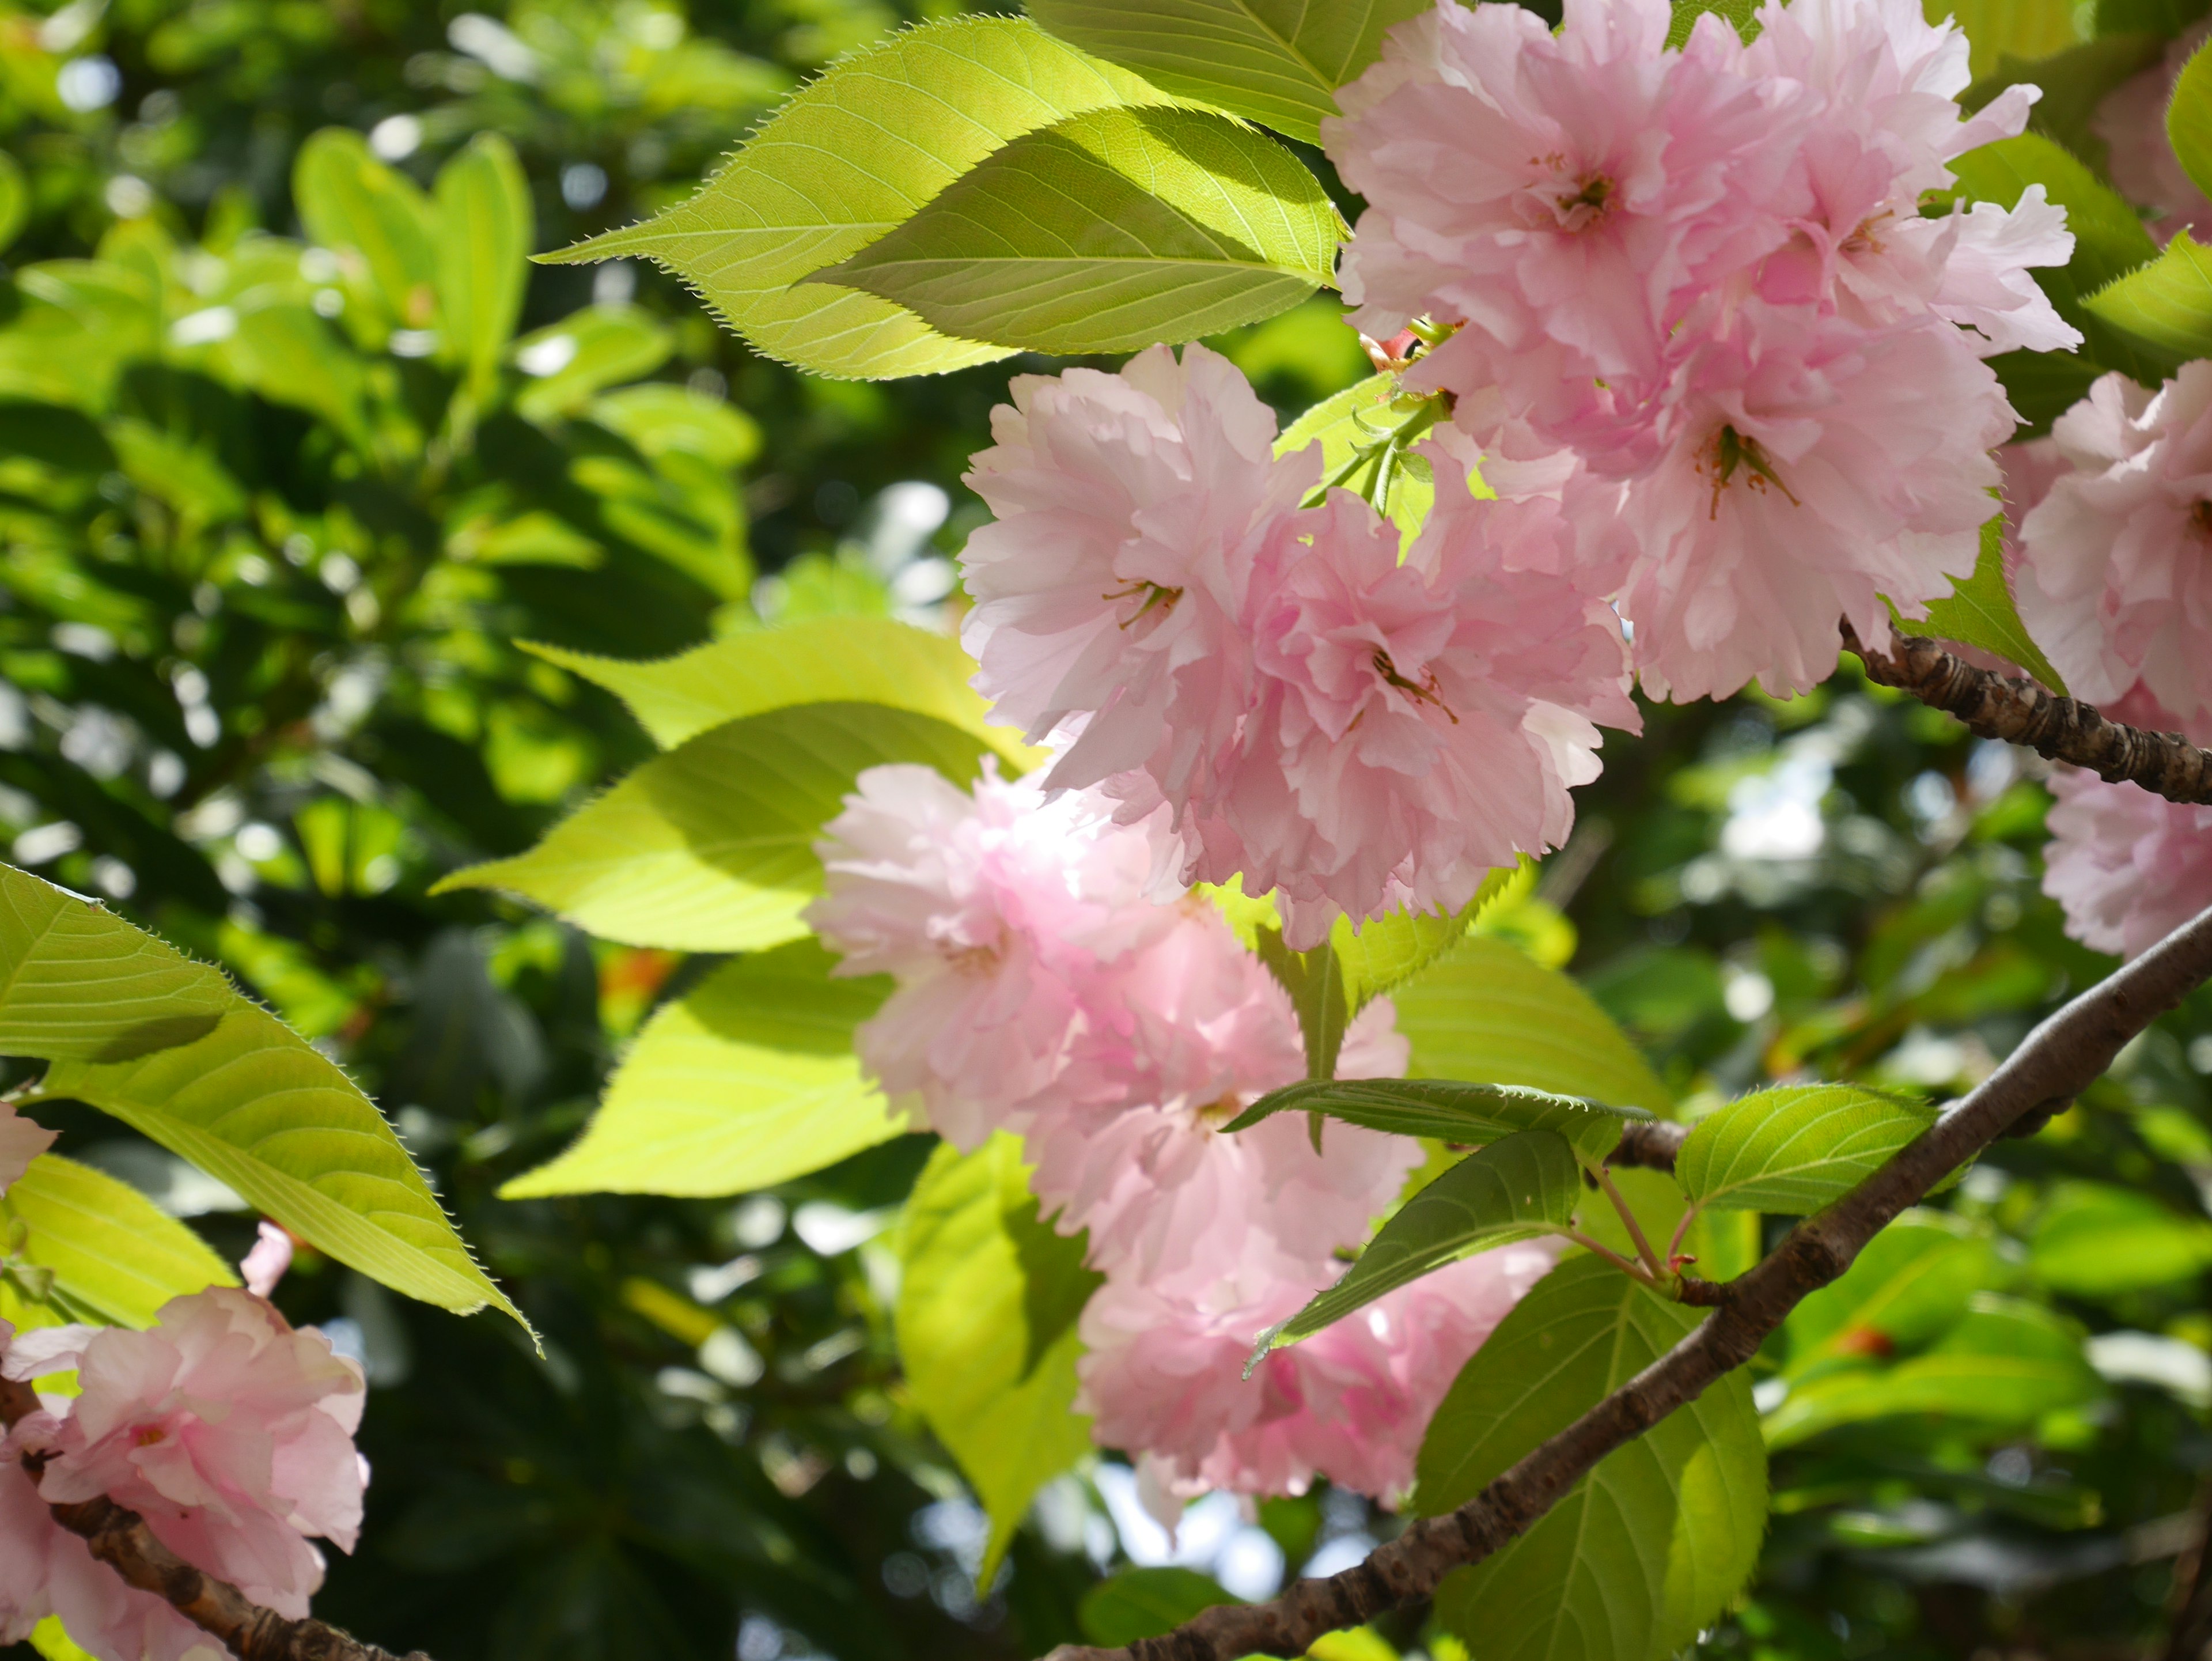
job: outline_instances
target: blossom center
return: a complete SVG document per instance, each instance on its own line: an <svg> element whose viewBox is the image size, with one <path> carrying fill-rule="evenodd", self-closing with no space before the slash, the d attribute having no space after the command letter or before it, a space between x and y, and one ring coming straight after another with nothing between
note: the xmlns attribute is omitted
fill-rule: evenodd
<svg viewBox="0 0 2212 1661"><path fill-rule="evenodd" d="M1425 671L1419 682L1409 679L1400 673L1388 653L1378 648L1370 659L1374 670L1385 684L1400 691L1416 701L1431 703L1444 714L1454 725L1458 725L1458 719L1442 698L1439 685L1433 669Z"/></svg>
<svg viewBox="0 0 2212 1661"><path fill-rule="evenodd" d="M1600 223L1607 215L1614 183L1602 173L1590 172L1570 181L1553 199L1553 208L1561 228L1577 234Z"/></svg>
<svg viewBox="0 0 2212 1661"><path fill-rule="evenodd" d="M1802 505L1784 483L1758 440L1739 434L1731 425L1724 424L1716 432L1705 454L1699 456L1698 471L1710 471L1712 478L1711 517L1717 520L1722 493L1735 482L1739 472L1745 473L1747 488L1763 494L1771 485L1794 505Z"/></svg>
<svg viewBox="0 0 2212 1661"><path fill-rule="evenodd" d="M2212 538L2212 501L2200 501L2191 508L2190 517L2195 528L2209 538Z"/></svg>
<svg viewBox="0 0 2212 1661"><path fill-rule="evenodd" d="M1184 592L1181 587L1170 587L1146 581L1133 581L1120 589L1104 593L1100 598L1110 605L1134 599L1139 603L1117 626L1123 630L1128 630L1157 608L1163 617L1172 611Z"/></svg>

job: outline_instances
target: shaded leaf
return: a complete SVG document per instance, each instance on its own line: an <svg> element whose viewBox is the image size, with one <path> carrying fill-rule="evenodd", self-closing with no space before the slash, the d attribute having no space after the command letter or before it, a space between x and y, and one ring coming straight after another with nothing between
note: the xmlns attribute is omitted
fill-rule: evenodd
<svg viewBox="0 0 2212 1661"><path fill-rule="evenodd" d="M2084 303L2091 313L2176 359L2212 355L2212 256L2184 229L2178 232L2154 262L2087 296Z"/></svg>
<svg viewBox="0 0 2212 1661"><path fill-rule="evenodd" d="M71 1317L139 1328L149 1327L167 1301L213 1287L238 1285L235 1275L191 1230L163 1213L140 1193L112 1176L50 1153L39 1157L0 1199L0 1241L12 1222L23 1227L22 1259L52 1274L56 1306Z"/></svg>
<svg viewBox="0 0 2212 1661"><path fill-rule="evenodd" d="M1425 460L1404 454L1444 412L1439 398L1401 392L1397 375L1381 373L1347 388L1310 408L1279 435L1275 447L1277 455L1287 455L1318 441L1322 449L1322 484L1350 489L1378 503L1407 540L1418 533L1434 500L1433 479Z"/></svg>
<svg viewBox="0 0 2212 1661"><path fill-rule="evenodd" d="M2008 1277L1987 1235L1947 1214L1917 1208L1906 1211L1872 1238L1842 1277L1807 1296L1790 1314L1784 1328L1790 1374L1798 1375L1835 1359L1919 1348L1949 1331L1965 1316L1975 1294L2001 1287Z"/></svg>
<svg viewBox="0 0 2212 1661"><path fill-rule="evenodd" d="M1438 1620L1475 1646L1485 1661L1658 1661L1674 1653L1724 1608L1754 1567L1766 1515L1766 1466L1747 1381L1741 1370L1605 1459L1525 1534L1480 1565L1450 1574L1437 1592ZM1596 1258L1583 1256L1560 1265L1516 1306L1458 1376L1431 1422L1419 1457L1415 1506L1427 1516L1450 1511L1667 1351L1698 1324L1699 1313L1662 1299Z"/></svg>
<svg viewBox="0 0 2212 1661"><path fill-rule="evenodd" d="M991 1520L991 1536L977 1579L987 1585L1037 1489L1089 1451L1089 1420L1073 1410L1080 1342L1069 1324L1034 1359L1030 1329L1030 1298L1024 1264L1053 1250L1042 1237L1051 1237L1029 1191L1019 1140L1002 1132L971 1155L940 1146L923 1171L906 1208L896 1244L903 1271L896 1316L896 1337L913 1402L958 1463Z"/></svg>
<svg viewBox="0 0 2212 1661"><path fill-rule="evenodd" d="M1240 1601L1211 1578L1188 1567L1165 1566L1129 1569L1091 1586L1083 1596L1076 1614L1083 1636L1091 1644L1108 1648L1125 1647L1140 1638L1161 1636L1210 1608Z"/></svg>
<svg viewBox="0 0 2212 1661"><path fill-rule="evenodd" d="M1332 0L1325 5L1297 0L1028 0L1028 9L1045 28L1098 56L1135 70L1156 85L1260 122L1310 143L1320 143L1319 121L1338 113L1334 93L1377 59L1388 28L1428 9L1422 0Z"/></svg>
<svg viewBox="0 0 2212 1661"><path fill-rule="evenodd" d="M1806 1214L1844 1196L1934 1123L1937 1110L1915 1099L1847 1083L1780 1086L1753 1093L1718 1110L1698 1123L1676 1158L1675 1175L1685 1193L1698 1206Z"/></svg>
<svg viewBox="0 0 2212 1661"><path fill-rule="evenodd" d="M1333 940L1307 952L1296 952L1287 946L1279 928L1263 925L1257 931L1254 949L1262 964L1289 995L1297 1019L1310 1080L1333 1080L1351 1013L1344 975L1339 964Z"/></svg>
<svg viewBox="0 0 2212 1661"><path fill-rule="evenodd" d="M1338 1284L1316 1296L1292 1318L1263 1335L1254 1358L1310 1335L1394 1289L1476 1252L1567 1227L1582 1192L1581 1169L1566 1139L1551 1130L1531 1130L1504 1136L1462 1159L1415 1194L1382 1228Z"/></svg>
<svg viewBox="0 0 2212 1661"><path fill-rule="evenodd" d="M460 368L471 396L480 404L489 398L520 310L527 275L526 261L534 238L534 222L526 181L510 143L498 133L481 133L441 168L434 185L438 222L435 273L446 357Z"/></svg>
<svg viewBox="0 0 2212 1661"><path fill-rule="evenodd" d="M655 259L691 283L721 319L763 353L816 374L860 378L933 374L1006 356L1006 348L940 336L913 313L867 293L821 283L792 286L892 229L1009 140L1085 109L1163 101L1164 95L1125 72L1087 57L1021 19L969 16L928 24L848 56L791 98L691 199L642 224L605 234L547 258L565 262L635 255Z"/></svg>
<svg viewBox="0 0 2212 1661"><path fill-rule="evenodd" d="M0 161L0 251L12 244L27 219L30 204L30 190L20 164L11 155Z"/></svg>
<svg viewBox="0 0 2212 1661"><path fill-rule="evenodd" d="M823 703L773 709L711 729L650 762L553 829L536 848L519 856L470 867L446 878L434 892L467 887L495 888L535 902L598 936L634 945L696 951L749 951L781 944L807 933L799 914L822 885L813 843L864 770L902 761L933 765L957 782L973 778L983 746L978 738L936 719L873 704Z"/></svg>
<svg viewBox="0 0 2212 1661"><path fill-rule="evenodd" d="M614 1073L599 1110L577 1142L551 1162L510 1180L500 1191L504 1199L599 1191L708 1196L750 1192L816 1171L902 1133L903 1116L890 1110L853 1053L853 1030L874 1012L890 989L885 977L831 978L835 958L810 938L724 964L690 992L656 1012Z"/></svg>
<svg viewBox="0 0 2212 1661"><path fill-rule="evenodd" d="M1944 0L1930 21L1951 15L1966 32L1971 50L1970 71L1978 79L1992 72L2002 57L2009 56L2032 60L2053 55L2078 43L2074 22L2075 0Z"/></svg>
<svg viewBox="0 0 2212 1661"><path fill-rule="evenodd" d="M2028 1235L2031 1272L2039 1281L2063 1294L2096 1299L2190 1281L2212 1265L2212 1224L2201 1216L2180 1216L2147 1195L2100 1183L2067 1181L2052 1188Z"/></svg>
<svg viewBox="0 0 2212 1661"><path fill-rule="evenodd" d="M1308 1080L1266 1094L1225 1128L1240 1131L1280 1110L1311 1112L1390 1133L1461 1142L1488 1142L1525 1130L1557 1131L1584 1161L1597 1161L1615 1145L1625 1123L1653 1116L1639 1108L1620 1108L1517 1086L1429 1080Z"/></svg>
<svg viewBox="0 0 2212 1661"><path fill-rule="evenodd" d="M2212 193L2212 60L2201 46L2187 61L2176 82L2166 114L2166 131L2175 155L2200 192Z"/></svg>
<svg viewBox="0 0 2212 1661"><path fill-rule="evenodd" d="M1115 351L1194 338L1283 313L1332 281L1340 219L1318 180L1280 145L1231 119L1200 111L1096 109L1016 139L951 186L899 228L817 275L902 304L947 335L1059 355Z"/></svg>
<svg viewBox="0 0 2212 1661"><path fill-rule="evenodd" d="M1905 622L1904 628L1984 649L2015 664L2051 691L2064 696L2066 687L2021 620L2002 563L2003 519L2001 514L1984 526L1975 571L1966 580L1953 579L1953 595L1929 604L1926 622Z"/></svg>

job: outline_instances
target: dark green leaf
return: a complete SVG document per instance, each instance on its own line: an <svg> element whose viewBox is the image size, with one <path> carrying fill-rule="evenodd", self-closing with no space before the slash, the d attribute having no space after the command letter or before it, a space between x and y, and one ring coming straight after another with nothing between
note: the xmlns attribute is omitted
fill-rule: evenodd
<svg viewBox="0 0 2212 1661"><path fill-rule="evenodd" d="M1517 1086L1429 1080L1312 1080L1284 1087L1263 1097L1226 1127L1231 1132L1248 1128L1278 1111L1312 1112L1382 1131L1460 1142L1490 1142L1525 1129L1560 1133L1585 1162L1600 1160L1616 1144L1625 1123L1653 1116L1642 1109L1614 1107Z"/></svg>
<svg viewBox="0 0 2212 1661"><path fill-rule="evenodd" d="M1984 526L1976 569L1969 579L1953 579L1954 593L1949 598L1931 603L1926 622L1904 622L1905 630L1980 648L2016 664L2051 691L2064 696L2067 688L2021 623L2004 569L2002 550L2003 520L2001 514Z"/></svg>
<svg viewBox="0 0 2212 1661"><path fill-rule="evenodd" d="M1698 1206L1802 1214L1841 1197L1934 1123L1936 1110L1912 1098L1846 1083L1776 1087L1748 1095L1720 1109L1699 1123L1677 1156L1674 1173L1683 1189Z"/></svg>
<svg viewBox="0 0 2212 1661"><path fill-rule="evenodd" d="M1212 1607L1239 1601L1210 1578L1189 1568L1168 1566L1130 1569L1089 1588L1078 1608L1078 1621L1085 1638L1093 1645L1110 1648L1125 1647L1139 1639L1163 1635Z"/></svg>
<svg viewBox="0 0 2212 1661"><path fill-rule="evenodd" d="M2200 192L2212 194L2212 59L2201 46L2189 59L2177 79L2166 114L2166 131L2174 153Z"/></svg>
<svg viewBox="0 0 2212 1661"><path fill-rule="evenodd" d="M2083 303L2093 315L2175 360L2212 355L2212 254L2195 241L2185 229L2179 231L2154 261L2087 296Z"/></svg>
<svg viewBox="0 0 2212 1661"><path fill-rule="evenodd" d="M2095 0L2094 27L2099 37L2141 32L2171 40L2203 18L2211 7L2206 0Z"/></svg>
<svg viewBox="0 0 2212 1661"><path fill-rule="evenodd" d="M1916 1208L1905 1213L1869 1242L1841 1278L1807 1297L1791 1313L1784 1327L1790 1375L1799 1376L1841 1359L1877 1357L1923 1348L1952 1329L1966 1314L1974 1294L2005 1285L2008 1276L1988 1236L1947 1214Z"/></svg>

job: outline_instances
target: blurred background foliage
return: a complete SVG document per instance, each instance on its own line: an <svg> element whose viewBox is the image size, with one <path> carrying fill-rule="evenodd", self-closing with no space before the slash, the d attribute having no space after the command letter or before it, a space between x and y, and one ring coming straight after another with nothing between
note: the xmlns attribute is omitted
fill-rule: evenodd
<svg viewBox="0 0 2212 1661"><path fill-rule="evenodd" d="M889 1223L929 1148L912 1136L777 1191L718 1203L609 1198L502 1204L491 1191L574 1135L623 1040L696 965L603 944L489 897L425 893L447 870L528 847L561 812L650 751L611 698L518 648L520 640L636 658L793 618L850 611L945 622L956 551L981 512L957 479L1004 386L1003 368L885 386L807 380L750 355L653 270L520 267L519 258L665 206L812 68L894 26L955 8L846 0L527 0L484 12L403 0L76 0L0 14L0 847L215 959L343 1061L392 1114L483 1255L548 1339L542 1364L504 1323L456 1321L307 1256L281 1299L363 1355L375 1390L363 1440L377 1473L361 1552L334 1562L321 1611L386 1645L449 1660L1036 1655L1115 1615L1090 1589L1128 1563L1188 1565L1255 1596L1289 1570L1344 1567L1394 1524L1354 1495L1195 1506L1172 1542L1143 1518L1119 1463L1048 1488L996 1587L975 1586L982 1519L904 1401L890 1354ZM2201 999L2131 1046L2112 1077L2036 1139L2007 1145L1761 1360L1778 1509L1759 1590L1702 1647L1745 1658L2136 1655L2160 1631L2212 1461L2210 1001ZM2110 966L2066 941L2037 884L2045 793L2028 761L1844 674L1808 698L1647 710L1646 736L1613 740L1572 844L1546 866L1522 938L1573 970L1644 1046L1692 1112L1767 1079L1812 1072L1948 1092L1974 1080L2049 1007ZM1357 344L1319 302L1222 343L1288 412L1364 374ZM69 1150L132 1180L235 1257L253 1225L222 1189L90 1115L66 1125ZM2002 1329L2007 1384L1974 1368L1974 1342ZM1412 1619L1345 1661L1429 1644Z"/></svg>

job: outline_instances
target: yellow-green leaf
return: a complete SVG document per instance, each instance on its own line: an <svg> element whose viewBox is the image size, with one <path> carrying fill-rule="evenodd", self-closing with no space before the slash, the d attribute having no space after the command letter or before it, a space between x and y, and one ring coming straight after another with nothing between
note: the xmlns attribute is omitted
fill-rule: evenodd
<svg viewBox="0 0 2212 1661"><path fill-rule="evenodd" d="M238 1282L231 1269L185 1225L167 1215L137 1191L106 1174L50 1153L39 1157L0 1199L0 1237L12 1222L23 1227L22 1258L32 1266L52 1273L55 1306L70 1316L141 1328L151 1326L160 1309L173 1298Z"/></svg>

